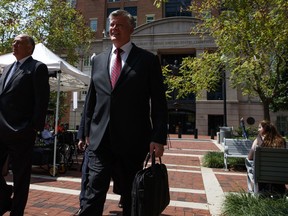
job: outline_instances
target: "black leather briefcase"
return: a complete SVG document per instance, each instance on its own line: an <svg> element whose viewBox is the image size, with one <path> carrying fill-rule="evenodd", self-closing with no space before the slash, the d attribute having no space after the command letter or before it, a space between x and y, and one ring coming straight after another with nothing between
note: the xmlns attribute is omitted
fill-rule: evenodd
<svg viewBox="0 0 288 216"><path fill-rule="evenodd" d="M161 158L159 158L160 163L155 163L155 156L153 152L152 159L151 167L147 167L147 164L150 158L150 154L148 154L146 158L145 163L144 169L139 171L136 175L133 183L132 194L132 216L156 216L160 215L163 210L169 205L170 199L167 169L165 165L161 163Z"/></svg>

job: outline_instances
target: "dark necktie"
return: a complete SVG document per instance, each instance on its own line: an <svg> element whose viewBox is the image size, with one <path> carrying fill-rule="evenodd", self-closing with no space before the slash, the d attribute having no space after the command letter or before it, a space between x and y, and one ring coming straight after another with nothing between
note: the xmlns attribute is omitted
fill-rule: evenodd
<svg viewBox="0 0 288 216"><path fill-rule="evenodd" d="M8 75L5 82L5 87L9 81L10 80L12 76L18 68L20 64L20 62L18 61L16 62L15 62L8 74Z"/></svg>
<svg viewBox="0 0 288 216"><path fill-rule="evenodd" d="M118 48L114 51L116 55L116 57L111 69L111 81L112 87L113 89L120 75L122 66L121 61L121 53L124 51L119 48Z"/></svg>

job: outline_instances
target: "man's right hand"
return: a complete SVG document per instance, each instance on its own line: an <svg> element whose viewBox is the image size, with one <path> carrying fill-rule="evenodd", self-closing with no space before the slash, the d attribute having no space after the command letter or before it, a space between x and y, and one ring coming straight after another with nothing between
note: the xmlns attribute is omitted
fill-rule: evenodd
<svg viewBox="0 0 288 216"><path fill-rule="evenodd" d="M86 142L87 147L90 143L89 136L86 136L85 140Z"/></svg>
<svg viewBox="0 0 288 216"><path fill-rule="evenodd" d="M81 139L80 139L77 145L79 150L82 151L84 151L86 147L86 146L85 142Z"/></svg>

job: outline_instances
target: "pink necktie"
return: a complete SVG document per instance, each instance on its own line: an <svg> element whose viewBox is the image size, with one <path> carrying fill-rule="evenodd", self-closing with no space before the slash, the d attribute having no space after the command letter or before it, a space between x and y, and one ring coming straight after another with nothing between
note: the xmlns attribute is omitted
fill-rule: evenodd
<svg viewBox="0 0 288 216"><path fill-rule="evenodd" d="M119 48L117 48L114 52L116 53L116 57L113 65L111 69L111 81L112 87L113 89L120 75L122 66L121 59L121 53L124 51Z"/></svg>

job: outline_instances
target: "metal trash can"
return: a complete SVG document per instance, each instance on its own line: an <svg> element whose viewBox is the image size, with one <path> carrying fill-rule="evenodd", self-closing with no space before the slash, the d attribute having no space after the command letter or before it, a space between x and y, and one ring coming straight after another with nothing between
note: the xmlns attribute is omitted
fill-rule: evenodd
<svg viewBox="0 0 288 216"><path fill-rule="evenodd" d="M222 143L225 137L226 138L232 138L232 127L220 127L220 131L219 136L220 134L219 138L220 136L220 143Z"/></svg>

